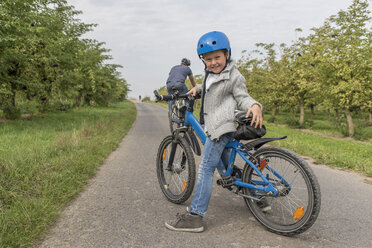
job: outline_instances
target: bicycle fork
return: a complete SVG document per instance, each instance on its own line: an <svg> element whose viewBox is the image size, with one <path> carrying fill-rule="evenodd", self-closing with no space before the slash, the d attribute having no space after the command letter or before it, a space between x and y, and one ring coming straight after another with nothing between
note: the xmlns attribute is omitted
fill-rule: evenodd
<svg viewBox="0 0 372 248"><path fill-rule="evenodd" d="M173 163L176 150L177 146L177 142L176 140L172 140L171 152L170 155L167 169L168 171L172 171Z"/></svg>
<svg viewBox="0 0 372 248"><path fill-rule="evenodd" d="M177 147L177 143L180 130L178 127L173 133L173 135L171 149L169 160L167 168L168 171L172 171L173 169L173 164L176 151Z"/></svg>

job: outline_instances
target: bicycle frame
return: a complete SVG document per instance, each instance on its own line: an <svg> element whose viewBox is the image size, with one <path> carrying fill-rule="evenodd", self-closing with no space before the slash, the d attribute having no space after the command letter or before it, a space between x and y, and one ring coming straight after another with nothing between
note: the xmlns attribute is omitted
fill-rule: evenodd
<svg viewBox="0 0 372 248"><path fill-rule="evenodd" d="M237 154L250 166L254 169L257 174L261 177L262 181L255 181L256 184L252 184L244 182L242 182L241 178L236 178L233 183L235 185L239 187L249 188L255 190L264 192L272 196L278 196L278 190L274 186L262 173L255 164L250 161L246 156L252 156L252 153L247 151L242 148L243 145L239 141L235 139L227 144L225 149L231 149L231 152L228 165L226 170L221 158L217 168L221 175L221 176L225 176L232 175L233 171L233 167ZM201 140L204 146L207 137L204 131L202 126L193 114L193 109L194 99L191 99L187 108L184 123L184 127L178 128L175 132L174 139L176 140L180 131L186 128L191 126L193 130L197 133ZM267 164L267 169L270 171L287 185L291 188L289 184L274 170ZM172 145L172 149L170 159L170 164L172 164L176 148L176 141ZM239 194L243 196L245 195Z"/></svg>

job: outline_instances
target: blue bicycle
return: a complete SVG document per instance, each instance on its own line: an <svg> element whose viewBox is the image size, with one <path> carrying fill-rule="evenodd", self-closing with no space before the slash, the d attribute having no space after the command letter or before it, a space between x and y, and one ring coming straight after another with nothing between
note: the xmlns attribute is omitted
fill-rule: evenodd
<svg viewBox="0 0 372 248"><path fill-rule="evenodd" d="M316 220L320 211L321 201L320 187L314 174L307 162L294 152L284 148L272 146L262 147L266 143L276 140L285 139L285 136L276 138L259 138L244 144L236 139L226 145L225 149L229 149L230 157L225 161L221 160L218 166L218 171L221 178L217 180L217 184L244 198L245 203L255 218L259 222L270 231L281 235L292 236L303 232L310 228ZM205 144L206 136L201 125L193 114L194 101L198 98L191 95L159 95L157 91L154 91L157 101L166 101L185 98L188 102L188 106L180 106L178 110L178 126L171 135L164 138L159 147L156 162L157 175L161 190L167 199L171 202L178 204L185 202L191 196L195 183L196 171L194 155L202 155L199 143L194 132L198 135L202 143Z"/></svg>

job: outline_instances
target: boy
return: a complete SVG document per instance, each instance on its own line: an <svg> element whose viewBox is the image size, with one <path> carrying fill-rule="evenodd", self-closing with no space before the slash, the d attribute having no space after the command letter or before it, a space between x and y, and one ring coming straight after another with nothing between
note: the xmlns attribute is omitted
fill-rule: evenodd
<svg viewBox="0 0 372 248"><path fill-rule="evenodd" d="M247 111L247 118L251 112L253 114L252 125L263 127L262 126L263 119L262 114L262 106L250 96L247 92L245 79L234 66L234 62L230 58L231 54L231 50L228 38L225 34L221 32L214 31L204 34L199 40L197 50L199 56L205 65L206 76L201 90L196 85L187 93L196 95L197 91L202 91L202 104L200 114L200 121L204 126L207 135L202 158L198 173L198 180L196 190L189 210L185 213L177 216L176 221L164 223L167 228L174 231L201 232L205 229L201 220L206 213L212 192L213 176L227 143L233 139L233 134L236 130L234 119L234 111L237 107L242 110Z"/></svg>

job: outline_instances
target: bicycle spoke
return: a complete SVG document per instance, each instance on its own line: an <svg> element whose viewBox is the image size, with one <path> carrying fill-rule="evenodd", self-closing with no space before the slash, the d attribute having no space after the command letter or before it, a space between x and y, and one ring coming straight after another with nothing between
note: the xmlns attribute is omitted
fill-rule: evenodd
<svg viewBox="0 0 372 248"><path fill-rule="evenodd" d="M170 151L172 146L171 143L166 147L167 151L163 163L163 171L165 182L164 186L174 195L182 195L184 192L188 183L187 181L188 177L188 171L186 163L187 163L186 159L186 155L182 148L178 144L177 146L175 155L174 155L172 171L167 171L170 155Z"/></svg>
<svg viewBox="0 0 372 248"><path fill-rule="evenodd" d="M269 161L269 165L261 172L272 186L278 190L277 196L267 196L262 199L264 200L260 205L256 201L245 199L245 200L253 215L257 220L271 231L282 234L289 235L300 233L308 229L315 221L319 212L320 200L319 190L314 192L312 187L319 187L310 169L304 160L292 152L280 147L266 147L258 150L254 155L255 157L263 156ZM265 186L261 177L247 164L244 169L243 178L244 182L258 185ZM259 196L260 193L255 190L249 190L243 187L243 192L251 196ZM260 194L264 196L264 191ZM268 210L266 206L271 206Z"/></svg>
<svg viewBox="0 0 372 248"><path fill-rule="evenodd" d="M179 193L181 191L180 187L179 187L177 182L175 180L173 176L172 179L175 184L175 186L178 190Z"/></svg>

